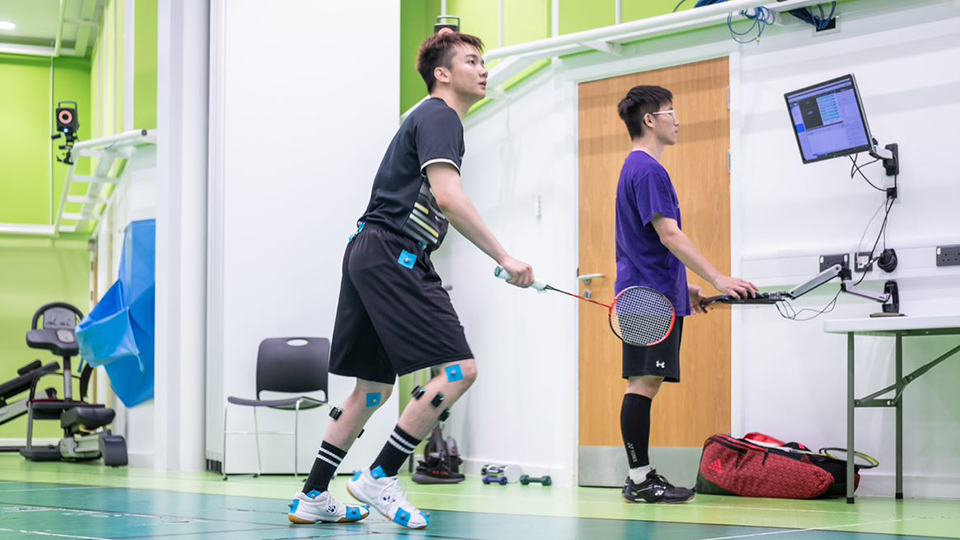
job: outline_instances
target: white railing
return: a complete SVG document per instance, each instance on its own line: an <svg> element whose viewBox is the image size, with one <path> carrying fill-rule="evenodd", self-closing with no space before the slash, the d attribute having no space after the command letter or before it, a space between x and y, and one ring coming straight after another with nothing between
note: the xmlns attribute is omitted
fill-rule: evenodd
<svg viewBox="0 0 960 540"><path fill-rule="evenodd" d="M74 164L69 164L58 209L53 224L47 225L10 224L0 223L0 234L56 237L62 232L70 233L82 231L88 223L97 223L110 200L105 195L110 187L116 184L119 180L113 173L118 162L128 160L136 151L136 147L156 143L155 130L147 130L141 129L110 136L79 142L74 145L72 151ZM94 173L90 175L79 175L75 173L76 162L82 157L99 157ZM75 184L87 184L84 195L70 195L71 187ZM80 204L79 210L66 211L67 204ZM65 225L63 221L75 221L73 225Z"/></svg>

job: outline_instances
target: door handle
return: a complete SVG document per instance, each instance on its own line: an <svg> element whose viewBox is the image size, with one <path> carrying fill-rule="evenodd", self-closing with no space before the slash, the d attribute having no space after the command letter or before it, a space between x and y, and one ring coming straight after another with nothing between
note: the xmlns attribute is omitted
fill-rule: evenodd
<svg viewBox="0 0 960 540"><path fill-rule="evenodd" d="M578 275L578 280L582 281L585 285L589 286L594 279L600 279L605 278L604 274L595 273L593 274Z"/></svg>

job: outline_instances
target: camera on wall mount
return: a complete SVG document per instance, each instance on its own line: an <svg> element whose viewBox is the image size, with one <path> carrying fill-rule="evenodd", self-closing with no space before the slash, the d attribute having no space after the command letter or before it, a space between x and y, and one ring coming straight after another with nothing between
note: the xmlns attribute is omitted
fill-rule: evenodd
<svg viewBox="0 0 960 540"><path fill-rule="evenodd" d="M460 32L460 19L458 16L446 15L439 15L434 26L434 34L439 33L442 29L447 28L455 32Z"/></svg>
<svg viewBox="0 0 960 540"><path fill-rule="evenodd" d="M59 101L55 111L56 131L51 137L52 140L56 140L62 137L65 139L64 144L59 145L58 149L66 151L63 157L57 156L57 161L69 165L73 165L72 150L77 138L79 123L77 111L77 103L73 101Z"/></svg>

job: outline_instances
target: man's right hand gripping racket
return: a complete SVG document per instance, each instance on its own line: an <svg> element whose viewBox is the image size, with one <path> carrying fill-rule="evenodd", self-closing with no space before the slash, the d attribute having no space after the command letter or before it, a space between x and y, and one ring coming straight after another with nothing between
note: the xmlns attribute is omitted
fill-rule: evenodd
<svg viewBox="0 0 960 540"><path fill-rule="evenodd" d="M631 345L645 347L661 343L669 336L675 324L676 317L673 305L664 295L654 289L642 286L628 287L619 293L611 304L606 304L558 289L536 280L531 287L539 291L553 291L607 308L610 328L619 339ZM506 280L513 276L499 265L494 272L495 277Z"/></svg>

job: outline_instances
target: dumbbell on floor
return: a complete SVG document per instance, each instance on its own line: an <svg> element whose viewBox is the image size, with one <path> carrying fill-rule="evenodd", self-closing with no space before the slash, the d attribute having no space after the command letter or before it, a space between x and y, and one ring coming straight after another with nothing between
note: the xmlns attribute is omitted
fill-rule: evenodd
<svg viewBox="0 0 960 540"><path fill-rule="evenodd" d="M502 476L506 477L508 483L513 483L518 482L520 477L523 473L522 469L516 465L485 464L481 469L481 476Z"/></svg>
<svg viewBox="0 0 960 540"><path fill-rule="evenodd" d="M497 483L501 485L505 485L509 482L505 476L493 476L487 475L482 478L483 484Z"/></svg>
<svg viewBox="0 0 960 540"><path fill-rule="evenodd" d="M552 483L551 477L548 475L541 477L531 477L528 475L522 475L520 478L520 483L523 485L527 485L533 483L539 483L545 486L550 486Z"/></svg>

